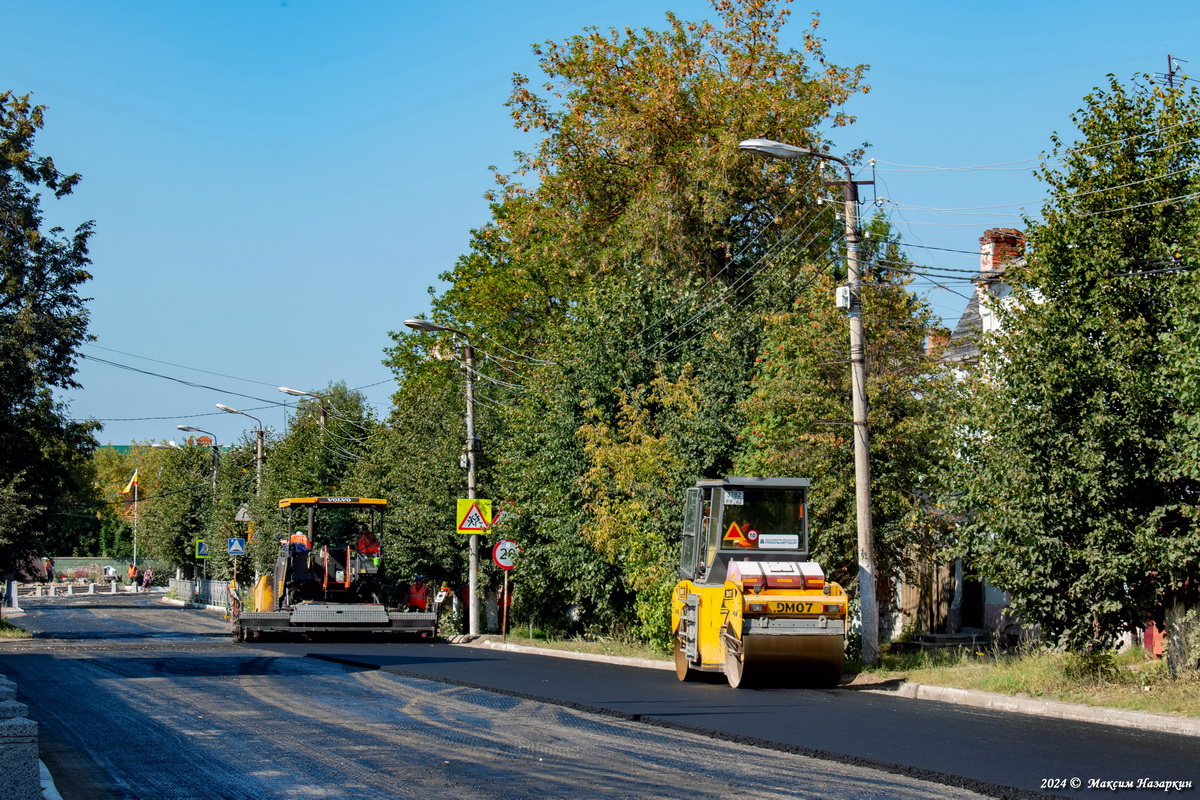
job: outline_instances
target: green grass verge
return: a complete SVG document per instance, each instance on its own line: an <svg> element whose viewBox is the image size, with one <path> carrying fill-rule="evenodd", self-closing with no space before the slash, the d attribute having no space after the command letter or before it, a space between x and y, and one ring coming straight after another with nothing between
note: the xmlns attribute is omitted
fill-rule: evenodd
<svg viewBox="0 0 1200 800"><path fill-rule="evenodd" d="M1014 655L994 653L949 653L883 654L880 665L869 672L882 680L901 678L910 682L1132 710L1200 716L1200 678L1171 680L1164 661L1151 658L1142 649L1133 649L1110 658L1088 659L1068 654L1038 651Z"/></svg>
<svg viewBox="0 0 1200 800"><path fill-rule="evenodd" d="M32 638L30 634L9 622L7 619L0 619L0 639L15 639Z"/></svg>

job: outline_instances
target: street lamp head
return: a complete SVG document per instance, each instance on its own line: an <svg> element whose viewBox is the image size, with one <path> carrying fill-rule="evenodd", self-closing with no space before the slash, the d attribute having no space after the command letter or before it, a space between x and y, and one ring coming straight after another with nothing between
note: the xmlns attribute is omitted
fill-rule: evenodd
<svg viewBox="0 0 1200 800"><path fill-rule="evenodd" d="M212 432L192 426L176 425L177 429L188 432L202 433L212 437L212 445L215 451L217 448L217 436Z"/></svg>
<svg viewBox="0 0 1200 800"><path fill-rule="evenodd" d="M220 403L214 405L219 409L228 413L236 414L248 417L258 423L260 430L262 426L261 420L254 416L247 413Z"/></svg>
<svg viewBox="0 0 1200 800"><path fill-rule="evenodd" d="M447 327L429 320L419 319L406 319L404 324L412 329L425 332L453 332L453 329Z"/></svg>
<svg viewBox="0 0 1200 800"><path fill-rule="evenodd" d="M291 396L302 397L311 397L323 401L327 399L327 395L311 392L304 391L288 387L281 387L283 386L277 388L282 392ZM233 412L236 413L246 413L244 412Z"/></svg>
<svg viewBox="0 0 1200 800"><path fill-rule="evenodd" d="M764 138L756 138L742 141L738 144L739 149L748 151L766 157L788 160L811 156L815 154L811 148L795 146Z"/></svg>

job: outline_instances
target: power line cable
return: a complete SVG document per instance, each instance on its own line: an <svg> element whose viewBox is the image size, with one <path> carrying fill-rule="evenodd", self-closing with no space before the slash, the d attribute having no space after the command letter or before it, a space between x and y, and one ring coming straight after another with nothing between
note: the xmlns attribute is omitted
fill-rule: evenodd
<svg viewBox="0 0 1200 800"><path fill-rule="evenodd" d="M727 258L721 268L707 278L703 284L697 289L697 294L701 294L734 264L747 253L786 212L801 199L802 195L798 192L793 192L793 196L778 212L772 213L770 221L759 229L738 251ZM649 328L664 321L670 314L648 323L632 337L636 340L640 338ZM800 222L796 222L789 231L794 229ZM771 251L773 245L767 247L767 253ZM816 201L821 205L821 198ZM727 291L727 286L720 291Z"/></svg>
<svg viewBox="0 0 1200 800"><path fill-rule="evenodd" d="M1200 196L1200 192L1193 193L1121 207L1108 209L1101 209L1096 211L1083 213L1075 213L1068 212L1063 215L1079 218L1083 218L1114 213L1168 203L1194 199Z"/></svg>
<svg viewBox="0 0 1200 800"><path fill-rule="evenodd" d="M477 331L475 334L491 342L501 349L518 357L520 361L543 365L551 365L556 362L537 359L510 349L492 337L481 331Z"/></svg>
<svg viewBox="0 0 1200 800"><path fill-rule="evenodd" d="M276 387L278 383L271 383L235 376L162 360L101 346L93 343L86 343L83 347L102 350L148 361L220 377L261 385Z"/></svg>
<svg viewBox="0 0 1200 800"><path fill-rule="evenodd" d="M704 333L709 332L710 326L701 326L694 334L660 355L664 358L673 354ZM833 265L833 261L828 261L823 270L819 270L808 276L808 280L797 290L796 294L801 294L824 272L828 271ZM759 287L746 295L734 306L733 310L737 310L753 296L766 283L765 279ZM794 251L789 261L784 262L772 277L796 261L799 257L798 251ZM806 273L796 272L798 273L781 288L787 288ZM817 256L818 259L829 254L836 245L832 245L825 252Z"/></svg>
<svg viewBox="0 0 1200 800"><path fill-rule="evenodd" d="M78 353L78 357L134 372L175 382L195 388L201 388L254 400L276 406L286 406L287 404L229 390L145 370L83 353Z"/></svg>
<svg viewBox="0 0 1200 800"><path fill-rule="evenodd" d="M877 163L912 170L941 171L984 171L988 170L1007 171L1024 171L1031 168L1014 168L1010 165L1032 162L1043 162L1044 156L1040 155L1006 162L962 167L947 167L931 165L913 165L876 159ZM1083 147L1072 147L1063 151L1063 155L1086 152L1128 142L1142 137L1160 134L1178 127L1200 123L1200 117L1193 117L1174 124L1144 132Z"/></svg>
<svg viewBox="0 0 1200 800"><path fill-rule="evenodd" d="M660 339L647 345L630 355L630 359L638 358L668 340L680 331L691 325L703 316L713 310L763 270L759 268L775 251L790 247L814 225L823 213L823 209L810 217L804 231L798 234L791 235L804 219L799 219L782 235L788 239L782 237L764 252L754 264L750 265L738 279L725 287L688 319L677 325ZM815 233L801 249L808 248L816 238ZM676 351L677 346L663 355ZM643 332L651 326L647 325L642 330ZM684 341L690 341L694 336Z"/></svg>
<svg viewBox="0 0 1200 800"><path fill-rule="evenodd" d="M155 498L171 496L203 488L209 488L212 484L211 479L207 479L202 482L194 485L167 492L161 492L151 496L142 495L137 498L136 502L139 504ZM108 501L98 501L97 505L108 505L112 506L123 505L131 505L135 503L133 497L126 500ZM87 508L92 506L84 505L76 505L75 508Z"/></svg>

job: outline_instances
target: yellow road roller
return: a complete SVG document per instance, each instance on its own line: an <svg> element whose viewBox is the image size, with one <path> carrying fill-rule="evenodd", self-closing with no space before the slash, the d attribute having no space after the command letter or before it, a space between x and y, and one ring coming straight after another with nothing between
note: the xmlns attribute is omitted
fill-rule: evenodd
<svg viewBox="0 0 1200 800"><path fill-rule="evenodd" d="M808 558L807 494L810 482L800 478L730 477L701 481L687 492L678 583L671 599L676 673L681 681L693 679L703 672L723 672L734 689L766 680L787 684L837 685L843 670L848 597L839 584L826 580L822 568Z"/></svg>

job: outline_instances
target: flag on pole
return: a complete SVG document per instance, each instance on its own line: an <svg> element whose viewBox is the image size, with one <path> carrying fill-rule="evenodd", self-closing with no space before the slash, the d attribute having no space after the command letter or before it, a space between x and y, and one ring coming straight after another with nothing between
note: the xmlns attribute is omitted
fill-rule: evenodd
<svg viewBox="0 0 1200 800"><path fill-rule="evenodd" d="M134 473L125 489L121 491L124 494L130 493L132 491L137 487L138 483L138 474L136 468Z"/></svg>

